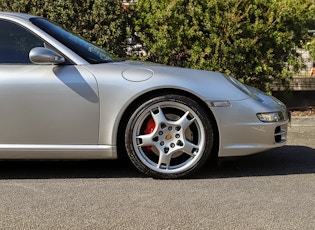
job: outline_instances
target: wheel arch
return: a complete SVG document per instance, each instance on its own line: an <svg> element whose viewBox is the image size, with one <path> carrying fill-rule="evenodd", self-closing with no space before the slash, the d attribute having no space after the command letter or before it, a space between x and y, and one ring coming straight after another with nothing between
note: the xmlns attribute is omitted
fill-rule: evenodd
<svg viewBox="0 0 315 230"><path fill-rule="evenodd" d="M161 89L157 89L143 94L139 96L134 100L130 104L125 110L119 121L116 140L117 152L118 158L124 158L127 154L126 155L125 145L119 144L125 142L124 137L125 132L125 128L127 124L133 110L147 98L151 98L155 96L159 96L165 94L165 91L167 91L167 94L176 94L188 97L192 99L202 106L206 111L211 122L213 126L214 136L214 143L212 151L214 157L218 157L219 143L219 131L217 122L211 110L207 104L202 99L195 95L189 92L183 90L171 88L165 88Z"/></svg>

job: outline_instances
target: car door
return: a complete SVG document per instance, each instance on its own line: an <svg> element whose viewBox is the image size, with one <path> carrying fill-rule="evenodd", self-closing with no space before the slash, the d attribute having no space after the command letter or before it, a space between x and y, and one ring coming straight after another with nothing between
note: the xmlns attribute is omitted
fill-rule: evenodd
<svg viewBox="0 0 315 230"><path fill-rule="evenodd" d="M0 144L23 144L46 145L57 145L98 144L99 118L99 104L98 91L96 81L92 74L84 68L80 66L74 65L68 63L64 65L37 65L30 62L28 55L30 50L35 47L43 46L45 42L25 28L13 22L4 20L0 20Z"/></svg>

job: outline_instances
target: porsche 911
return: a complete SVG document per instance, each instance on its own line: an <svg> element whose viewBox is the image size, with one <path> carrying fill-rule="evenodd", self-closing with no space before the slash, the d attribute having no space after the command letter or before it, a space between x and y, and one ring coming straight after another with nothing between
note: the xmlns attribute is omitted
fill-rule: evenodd
<svg viewBox="0 0 315 230"><path fill-rule="evenodd" d="M116 159L121 156L127 155L137 169L149 176L157 178L177 178L190 175L208 162L213 162L222 157L243 156L282 146L286 143L289 117L286 106L275 98L264 93L259 90L241 83L233 77L221 73L168 66L147 62L122 60L102 49L72 34L43 18L26 14L1 12L0 20L0 160L30 159L59 160Z"/></svg>

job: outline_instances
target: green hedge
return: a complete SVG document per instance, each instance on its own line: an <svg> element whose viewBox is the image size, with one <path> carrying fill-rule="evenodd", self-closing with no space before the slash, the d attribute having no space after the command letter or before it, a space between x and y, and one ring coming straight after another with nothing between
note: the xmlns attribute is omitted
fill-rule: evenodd
<svg viewBox="0 0 315 230"><path fill-rule="evenodd" d="M314 21L315 13L315 5L313 0L213 0L209 1L203 0L165 0L157 1L139 0L134 10L135 22L135 29L151 54L148 58L161 63L194 68L218 71L233 75L245 83L258 87L264 90L269 90L271 82L278 81L283 81L292 75L292 70L299 70L300 64L294 49L308 40L306 22Z"/></svg>
<svg viewBox="0 0 315 230"><path fill-rule="evenodd" d="M101 47L122 57L125 56L126 21L125 14L122 9L122 5L120 0L13 0L0 0L0 11L10 11L26 13L45 17L72 32Z"/></svg>

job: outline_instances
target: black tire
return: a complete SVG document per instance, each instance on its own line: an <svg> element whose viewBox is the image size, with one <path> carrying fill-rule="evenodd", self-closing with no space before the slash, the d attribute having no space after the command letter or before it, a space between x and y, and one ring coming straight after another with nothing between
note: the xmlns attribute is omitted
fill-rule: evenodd
<svg viewBox="0 0 315 230"><path fill-rule="evenodd" d="M157 95L147 99L138 104L132 113L126 128L125 135L125 146L129 157L133 164L142 172L155 178L177 178L189 175L199 169L207 160L210 156L214 141L214 135L212 123L203 107L193 100L185 96L174 94L169 95Z"/></svg>

